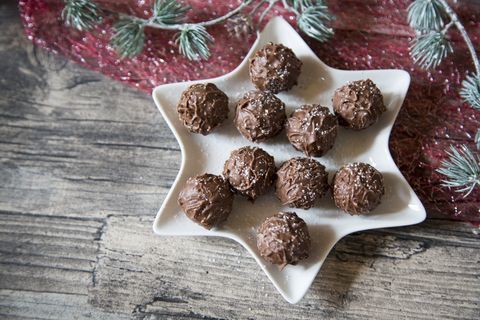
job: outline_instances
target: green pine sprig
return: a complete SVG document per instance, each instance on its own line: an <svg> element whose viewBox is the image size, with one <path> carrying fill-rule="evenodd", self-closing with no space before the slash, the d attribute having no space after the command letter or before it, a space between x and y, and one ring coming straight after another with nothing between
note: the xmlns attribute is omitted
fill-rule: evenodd
<svg viewBox="0 0 480 320"><path fill-rule="evenodd" d="M305 0L300 3L301 11L297 18L297 23L300 29L306 34L311 37L321 42L327 41L334 33L332 28L327 26L325 23L333 19L333 16L329 13L327 5L322 1L311 1Z"/></svg>
<svg viewBox="0 0 480 320"><path fill-rule="evenodd" d="M334 32L332 28L327 25L335 17L329 12L328 7L323 0L289 0L283 2L284 7L295 13L297 17L297 26L307 35L321 42L325 42L332 36Z"/></svg>
<svg viewBox="0 0 480 320"><path fill-rule="evenodd" d="M477 110L480 110L480 74L475 74L473 75L467 75L465 80L462 81L462 87L460 91L460 95L464 100L466 102L470 105Z"/></svg>
<svg viewBox="0 0 480 320"><path fill-rule="evenodd" d="M436 0L418 0L413 2L412 2L408 8L408 21L411 27L417 30L423 31L427 32L433 30L439 31L443 29L444 23L443 17L444 13L441 3Z"/></svg>
<svg viewBox="0 0 480 320"><path fill-rule="evenodd" d="M61 13L62 20L64 20L66 25L74 28L81 31L89 30L102 21L102 17L100 13L100 10L95 2L87 0L65 0L65 5Z"/></svg>
<svg viewBox="0 0 480 320"><path fill-rule="evenodd" d="M420 34L412 41L410 49L411 56L415 63L425 69L436 68L454 49L444 33L432 30L427 33Z"/></svg>
<svg viewBox="0 0 480 320"><path fill-rule="evenodd" d="M122 14L117 14L119 19L113 26L114 33L111 37L111 43L121 58L130 58L136 56L143 50L145 38L145 28L150 27L165 30L172 30L179 31L176 35L176 42L179 48L179 52L191 60L209 59L210 55L209 45L213 42L213 38L208 32L206 27L223 22L237 15L243 15L250 19L261 6L268 2L267 7L260 16L260 22L277 2L282 2L286 8L296 13L298 25L307 35L320 41L326 41L333 33L333 29L325 24L333 18L326 5L322 0L243 0L240 5L224 15L210 20L196 23L185 23L186 14L192 7L184 5L176 0L155 0L152 7L152 16L148 19ZM62 18L66 24L81 31L89 29L102 21L101 10L93 0L64 0L65 6L62 12ZM254 1L258 2L248 14L241 13L243 9ZM241 28L234 28L230 26L230 30L241 30Z"/></svg>
<svg viewBox="0 0 480 320"><path fill-rule="evenodd" d="M207 61L210 56L210 51L208 45L213 42L212 36L206 31L205 27L201 26L192 26L187 27L179 32L176 37L176 42L179 46L179 52L186 57L191 60L199 60L203 59Z"/></svg>
<svg viewBox="0 0 480 320"><path fill-rule="evenodd" d="M480 127L477 131L476 135L475 136L475 143L478 150L480 150Z"/></svg>
<svg viewBox="0 0 480 320"><path fill-rule="evenodd" d="M143 49L145 39L145 35L144 31L145 25L142 21L138 20L126 19L121 19L113 25L114 32L111 38L111 43L121 58L128 58L133 57L139 54Z"/></svg>
<svg viewBox="0 0 480 320"><path fill-rule="evenodd" d="M471 75L467 75L461 86L460 95L472 108L480 110L480 63L474 47L464 27L456 14L445 0L416 0L408 7L408 20L410 25L416 32L416 37L412 40L410 50L413 61L424 69L436 68L454 50L447 34L451 27L456 27L467 45L477 73ZM467 196L471 193L476 186L480 185L480 175L478 151L480 147L480 129L478 129L474 139L477 149L477 157L468 146L463 145L458 149L451 145L447 151L448 159L442 162L441 166L437 171L445 176L444 186L453 188ZM450 21L445 24L446 18Z"/></svg>
<svg viewBox="0 0 480 320"><path fill-rule="evenodd" d="M450 151L446 152L448 156L448 160L442 161L441 166L437 171L438 172L446 177L443 181L442 185L448 187L455 188L457 192L464 193L465 198L473 191L476 186L480 185L480 157L474 155L472 151L467 146L463 145L456 149L454 146L450 146Z"/></svg>
<svg viewBox="0 0 480 320"><path fill-rule="evenodd" d="M190 6L185 6L175 0L155 0L152 12L152 16L151 21L153 23L169 25L173 24L177 24L184 21L185 15L191 8Z"/></svg>

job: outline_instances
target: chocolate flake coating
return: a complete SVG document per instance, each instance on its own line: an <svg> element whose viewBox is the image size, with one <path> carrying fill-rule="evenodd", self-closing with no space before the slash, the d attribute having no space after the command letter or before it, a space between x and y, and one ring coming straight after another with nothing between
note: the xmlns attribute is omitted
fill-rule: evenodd
<svg viewBox="0 0 480 320"><path fill-rule="evenodd" d="M386 109L381 92L372 80L368 79L366 80L361 80L348 83L335 91L332 101L335 113L339 118L339 124L345 127L357 130L365 129L375 123Z"/></svg>
<svg viewBox="0 0 480 320"><path fill-rule="evenodd" d="M337 135L338 127L337 117L331 113L328 108L315 104L303 105L292 113L286 124L287 137L294 148L305 153L305 155L318 157L323 155L333 147Z"/></svg>
<svg viewBox="0 0 480 320"><path fill-rule="evenodd" d="M328 189L328 174L325 170L324 166L315 160L307 158L293 158L283 163L277 172L276 189L276 195L283 205L287 205L291 207L307 209L311 208L325 193Z"/></svg>
<svg viewBox="0 0 480 320"><path fill-rule="evenodd" d="M385 192L384 187L383 175L371 165L364 163L352 163L342 166L336 173L333 179L333 195L336 206L346 212L352 215L366 214L376 208L380 203Z"/></svg>
<svg viewBox="0 0 480 320"><path fill-rule="evenodd" d="M272 94L268 92L256 91L248 91L237 104L234 122L238 130L244 137L253 142L259 142L276 136L283 128L286 118L285 105L282 101Z"/></svg>
<svg viewBox="0 0 480 320"><path fill-rule="evenodd" d="M284 90L288 90L297 84L301 70L302 62L299 60L291 49L281 44L275 44L270 42L256 52L249 61L249 72L252 83L260 90L276 93Z"/></svg>
<svg viewBox="0 0 480 320"><path fill-rule="evenodd" d="M204 84L193 84L182 93L180 100L177 106L177 111L180 119L188 130L193 133L199 133L203 135L208 135L226 119L227 119L229 110L228 103L228 96L214 84L210 83L206 83Z"/></svg>
<svg viewBox="0 0 480 320"><path fill-rule="evenodd" d="M293 212L280 212L266 219L258 229L257 242L257 247L261 256L267 261L273 264L279 265L282 270L288 264L295 265L300 261L308 258L310 253L311 241L307 225L304 220L299 217Z"/></svg>
<svg viewBox="0 0 480 320"><path fill-rule="evenodd" d="M233 199L233 194L228 183L223 177L211 174L205 174L192 177L190 177L183 188L180 192L178 198L178 203L189 218L207 229L217 226L226 220L232 209Z"/></svg>
<svg viewBox="0 0 480 320"><path fill-rule="evenodd" d="M247 197L253 201L259 196L265 194L273 184L275 176L276 166L275 168L274 158L262 149L257 147L243 147L232 152L229 158L224 165L224 170L223 174L235 191L240 194Z"/></svg>

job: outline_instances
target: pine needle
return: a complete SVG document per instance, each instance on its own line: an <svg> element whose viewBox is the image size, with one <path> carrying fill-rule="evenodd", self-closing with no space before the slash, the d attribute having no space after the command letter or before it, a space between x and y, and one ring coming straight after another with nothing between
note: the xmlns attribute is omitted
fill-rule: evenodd
<svg viewBox="0 0 480 320"><path fill-rule="evenodd" d="M455 188L455 191L461 193L465 193L464 197L467 197L474 189L478 185L480 185L480 157L474 155L472 151L465 145L461 145L459 149L458 149L451 145L450 147L450 151L447 151L448 159L441 162L441 167L436 171L438 172L446 177L446 179L442 181L442 185L448 187Z"/></svg>
<svg viewBox="0 0 480 320"><path fill-rule="evenodd" d="M241 14L241 10L253 0L243 0L242 4L223 16L207 21L195 23L184 23L187 13L192 7L184 5L179 0L154 0L152 7L152 16L147 19L123 14L119 15L120 20L113 25L114 32L111 38L111 43L115 48L121 58L133 57L143 50L145 38L144 27L179 31L176 36L176 42L179 47L179 52L191 60L209 59L210 55L209 44L213 43L213 38L204 27L222 22L236 14ZM323 42L333 35L333 29L325 24L334 17L329 13L327 6L323 0L281 0L285 7L296 14L299 28L309 36ZM62 12L62 18L68 26L72 26L79 30L86 30L91 28L102 20L100 9L93 0L64 0L65 6ZM260 0L259 5L268 2L269 4L262 14L262 18L274 5L278 0Z"/></svg>
<svg viewBox="0 0 480 320"><path fill-rule="evenodd" d="M453 50L451 43L443 32L431 31L428 33L419 35L412 40L410 48L410 54L416 64L425 69L436 68Z"/></svg>
<svg viewBox="0 0 480 320"><path fill-rule="evenodd" d="M424 31L429 31L434 30L439 31L444 27L444 22L442 17L443 13L443 7L438 1L434 0L417 0L412 2L408 8L408 21L411 27L417 30Z"/></svg>
<svg viewBox="0 0 480 320"><path fill-rule="evenodd" d="M145 37L144 29L144 25L141 21L129 19L123 19L114 24L114 28L115 32L111 38L111 43L115 48L121 58L133 57L139 54L143 49Z"/></svg>
<svg viewBox="0 0 480 320"><path fill-rule="evenodd" d="M184 6L176 0L155 0L152 15L152 22L160 24L175 24L184 21L186 12L192 8L189 6Z"/></svg>
<svg viewBox="0 0 480 320"><path fill-rule="evenodd" d="M476 134L475 137L475 143L478 151L479 149L480 151L480 129L478 129Z"/></svg>
<svg viewBox="0 0 480 320"><path fill-rule="evenodd" d="M88 0L66 0L65 5L61 13L61 16L67 26L70 26L80 31L89 30L102 21L99 8L95 2Z"/></svg>
<svg viewBox="0 0 480 320"><path fill-rule="evenodd" d="M477 75L467 75L466 79L462 81L462 87L460 91L460 95L464 100L467 103L477 110L480 110L480 75L476 74Z"/></svg>
<svg viewBox="0 0 480 320"><path fill-rule="evenodd" d="M196 25L190 25L184 29L179 32L176 37L176 42L179 46L179 52L186 57L191 60L199 60L203 59L207 61L210 56L210 51L208 45L213 42L212 36L206 31L205 27Z"/></svg>
<svg viewBox="0 0 480 320"><path fill-rule="evenodd" d="M300 9L301 11L297 17L297 21L299 28L309 36L321 42L328 40L333 34L333 29L325 25L325 22L332 19L332 15L329 13L327 5L325 5L323 1L318 1L304 0L294 2L294 7Z"/></svg>

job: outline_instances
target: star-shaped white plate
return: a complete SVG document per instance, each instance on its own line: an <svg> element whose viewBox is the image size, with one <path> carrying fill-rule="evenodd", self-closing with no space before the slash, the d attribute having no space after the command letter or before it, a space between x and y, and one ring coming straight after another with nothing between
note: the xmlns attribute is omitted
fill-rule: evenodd
<svg viewBox="0 0 480 320"><path fill-rule="evenodd" d="M348 71L333 69L321 62L293 28L283 18L274 18L267 25L242 63L231 73L212 79L163 85L153 89L153 99L177 139L182 151L182 161L179 173L155 219L153 229L159 235L221 236L235 240L249 251L285 299L291 303L296 303L303 297L313 281L330 250L341 238L350 233L369 229L401 226L419 223L425 219L425 209L392 160L388 146L389 135L410 83L409 73L401 70L380 70ZM254 88L249 79L248 70L248 60L256 50L268 42L281 43L291 48L303 63L299 84L289 91L277 95L287 106L287 114L302 104L315 103L331 107L331 98L334 90L349 81L370 78L377 84L383 94L387 110L376 124L363 131L340 130L334 146L325 156L316 159L326 166L331 176L343 164L358 161L369 163L382 172L385 179L386 193L381 204L371 214L363 216L351 216L338 210L329 196L325 196L319 204L310 210L293 209L281 206L273 191L252 203L239 196L235 197L233 211L224 226L209 231L189 220L177 204L177 195L188 177L203 173L221 174L224 162L232 150L248 145L254 145L239 134L232 122L235 102L247 91ZM307 222L312 239L312 250L309 258L295 266L288 265L282 272L276 266L266 263L258 254L255 241L256 229L265 219L281 210L294 211ZM182 91L195 82L213 82L230 97L230 112L228 120L208 136L189 133L177 117L176 106ZM278 167L283 161L304 155L292 148L283 132L276 139L256 145L273 155Z"/></svg>

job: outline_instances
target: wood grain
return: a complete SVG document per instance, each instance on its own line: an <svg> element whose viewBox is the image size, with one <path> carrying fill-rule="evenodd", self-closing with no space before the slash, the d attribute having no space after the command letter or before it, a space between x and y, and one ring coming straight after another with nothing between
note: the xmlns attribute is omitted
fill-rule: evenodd
<svg viewBox="0 0 480 320"><path fill-rule="evenodd" d="M212 238L193 238L155 237L151 235L149 219L137 217L115 217L108 218L107 231L101 242L102 255L97 273L95 287L90 291L92 304L110 310L134 311L134 315L139 318L159 317L174 318L187 315L192 319L200 315L212 319L238 319L242 318L265 319L308 319L322 317L345 319L375 318L379 319L396 318L452 319L475 318L479 315L478 298L480 294L478 263L471 260L480 248L480 244L467 225L463 227L448 221L431 221L421 226L361 233L348 236L339 243L329 256L319 275L305 298L297 305L290 305L284 302L247 252L234 242ZM116 299L105 295L105 291L114 295ZM440 229L444 237L437 236Z"/></svg>
<svg viewBox="0 0 480 320"><path fill-rule="evenodd" d="M305 298L295 306L285 302L245 250L229 240L213 238L197 238L155 237L151 230L152 221L179 168L180 152L177 143L153 104L150 97L32 46L23 35L14 1L0 3L0 187L0 319L277 319L406 319L480 319L480 242L474 228L467 224L443 220L429 220L419 226L365 232L348 236L337 244Z"/></svg>

